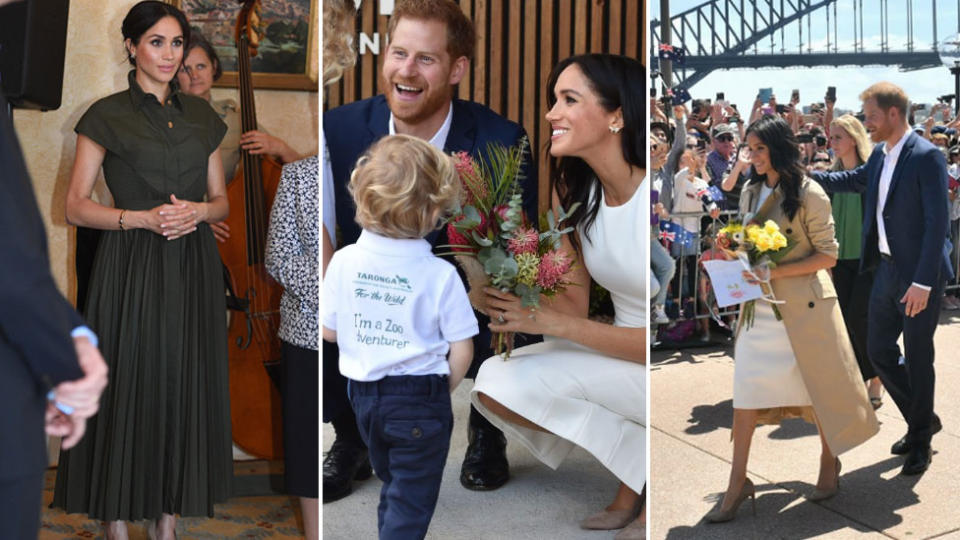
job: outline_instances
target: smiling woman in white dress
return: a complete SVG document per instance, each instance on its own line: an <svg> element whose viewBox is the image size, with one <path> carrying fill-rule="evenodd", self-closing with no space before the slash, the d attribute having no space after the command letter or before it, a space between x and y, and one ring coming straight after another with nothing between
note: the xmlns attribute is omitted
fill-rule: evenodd
<svg viewBox="0 0 960 540"><path fill-rule="evenodd" d="M541 298L539 309L523 308L515 296L487 288L492 330L545 335L544 342L515 349L507 362L496 356L484 362L471 393L472 402L481 413L510 436L519 440L539 459L555 469L576 444L591 453L619 478L622 484L612 504L580 523L585 529L623 529L616 539L644 538L645 518L641 513L641 493L645 484L646 281L649 201L645 172L643 85L643 66L636 60L618 56L594 54L568 58L555 67L547 84L551 109L546 116L553 129L549 152L557 160L551 183L554 205L569 209L575 201L582 203L570 220L576 232L564 239L564 249L577 257L569 288L552 300ZM610 292L615 309L615 324L605 324L587 319L591 277Z"/></svg>

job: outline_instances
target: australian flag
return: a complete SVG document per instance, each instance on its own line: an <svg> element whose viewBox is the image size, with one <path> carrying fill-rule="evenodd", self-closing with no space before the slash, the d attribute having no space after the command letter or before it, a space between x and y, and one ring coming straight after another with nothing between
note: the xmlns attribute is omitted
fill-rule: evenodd
<svg viewBox="0 0 960 540"><path fill-rule="evenodd" d="M682 87L674 87L670 92L672 96L672 105L681 105L692 99L691 95L687 89Z"/></svg>
<svg viewBox="0 0 960 540"><path fill-rule="evenodd" d="M700 198L705 204L716 203L724 200L725 198L721 190L715 184L696 192L696 196Z"/></svg>
<svg viewBox="0 0 960 540"><path fill-rule="evenodd" d="M682 227L682 226L671 221L661 221L659 225L659 239L676 243L682 246L688 246L693 245L696 236Z"/></svg>
<svg viewBox="0 0 960 540"><path fill-rule="evenodd" d="M685 64L685 50L681 47L664 44L659 45L659 59L670 60L681 66Z"/></svg>

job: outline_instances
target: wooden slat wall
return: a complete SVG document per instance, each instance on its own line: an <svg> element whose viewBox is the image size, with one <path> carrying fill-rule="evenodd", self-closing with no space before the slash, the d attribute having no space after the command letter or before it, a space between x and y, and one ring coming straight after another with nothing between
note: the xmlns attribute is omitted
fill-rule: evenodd
<svg viewBox="0 0 960 540"><path fill-rule="evenodd" d="M525 127L538 162L540 174L540 205L543 210L548 206L548 168L543 150L549 139L549 127L543 118L547 111L546 84L551 68L560 60L574 54L589 52L602 52L627 55L645 61L642 51L645 7L640 0L459 0L461 7L476 24L478 35L476 54L469 73L459 85L458 97L481 103ZM380 56L368 52L359 57L357 67L344 75L342 81L326 89L324 110L379 93ZM378 0L363 0L357 20L357 45L361 30L372 38L375 31L380 33L379 41L381 54L385 51L388 16L379 16Z"/></svg>

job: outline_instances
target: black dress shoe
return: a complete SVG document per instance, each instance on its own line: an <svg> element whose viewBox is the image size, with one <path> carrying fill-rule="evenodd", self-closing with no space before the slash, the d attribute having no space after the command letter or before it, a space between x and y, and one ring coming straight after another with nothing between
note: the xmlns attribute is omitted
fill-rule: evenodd
<svg viewBox="0 0 960 540"><path fill-rule="evenodd" d="M911 449L911 444L908 440L906 435L905 435L891 446L891 453L894 455L904 455L909 453ZM942 424L938 416L935 415L931 424L931 436L942 430Z"/></svg>
<svg viewBox="0 0 960 540"><path fill-rule="evenodd" d="M509 478L509 466L505 455L506 441L503 432L491 426L480 426L470 425L468 435L468 445L461 470L460 481L465 488L477 491L485 491L494 490L505 484Z"/></svg>
<svg viewBox="0 0 960 540"><path fill-rule="evenodd" d="M922 473L927 470L932 460L932 451L929 445L922 447L916 447L911 449L903 466L901 474L906 475L917 475Z"/></svg>
<svg viewBox="0 0 960 540"><path fill-rule="evenodd" d="M372 474L372 470L369 459L367 449L338 439L334 442L323 461L323 502L327 503L341 499L352 493L353 481L369 479Z"/></svg>

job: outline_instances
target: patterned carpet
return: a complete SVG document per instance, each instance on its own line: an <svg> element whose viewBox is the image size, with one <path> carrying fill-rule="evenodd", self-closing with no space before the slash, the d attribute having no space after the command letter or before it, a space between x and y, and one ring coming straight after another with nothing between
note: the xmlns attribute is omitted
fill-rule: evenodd
<svg viewBox="0 0 960 540"><path fill-rule="evenodd" d="M282 462L245 461L235 463L234 496L225 503L217 505L214 518L184 518L178 520L176 531L179 539L265 538L276 539L291 539L302 538L301 529L302 524L298 500L280 493L282 482ZM62 510L48 508L53 496L53 489L56 471L50 468L45 475L44 508L39 538L43 540L76 539L91 539L104 538L100 522L90 520L83 514L65 514ZM128 525L130 539L147 539L146 522L135 522Z"/></svg>

